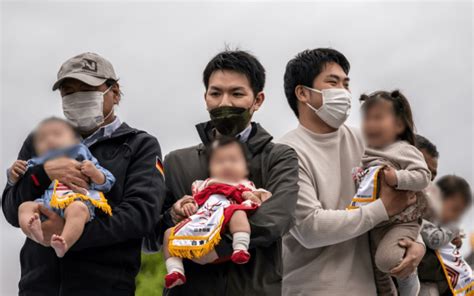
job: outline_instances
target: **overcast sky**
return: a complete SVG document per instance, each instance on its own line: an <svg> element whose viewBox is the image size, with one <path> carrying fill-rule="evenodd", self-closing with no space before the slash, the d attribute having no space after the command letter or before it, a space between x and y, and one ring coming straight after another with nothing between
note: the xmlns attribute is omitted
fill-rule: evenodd
<svg viewBox="0 0 474 296"><path fill-rule="evenodd" d="M52 115L62 115L59 93L50 91L61 63L68 58L85 51L94 51L107 57L115 67L125 96L118 110L119 117L133 126L147 131L159 139L164 153L196 143L199 139L193 125L208 118L203 98L202 71L209 59L227 45L251 51L258 57L267 70L266 102L254 118L277 138L296 126L297 122L287 104L283 89L283 73L287 61L304 48L332 47L344 53L351 63L351 88L354 95L353 111L348 124L359 126L359 105L357 98L362 93L381 89L388 90L399 88L408 97L413 109L418 132L435 142L441 152L439 175L454 173L464 177L473 185L473 168L472 27L472 6L471 2L433 3L421 2L384 4L370 3L244 3L236 4L214 3L65 3L36 1L31 3L3 3L1 9L1 118L0 184L5 184L4 171L15 159L25 137L38 121ZM14 295L19 277L19 251L24 239L20 230L12 228L1 215L0 295ZM465 222L465 227L472 230L473 226Z"/></svg>

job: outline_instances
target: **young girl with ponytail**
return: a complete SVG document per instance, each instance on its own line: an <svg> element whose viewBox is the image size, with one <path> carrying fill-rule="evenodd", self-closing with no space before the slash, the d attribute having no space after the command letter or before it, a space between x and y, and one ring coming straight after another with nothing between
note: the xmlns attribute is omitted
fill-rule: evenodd
<svg viewBox="0 0 474 296"><path fill-rule="evenodd" d="M421 217L426 206L426 199L422 191L430 184L430 173L421 152L415 147L415 138L413 117L409 103L403 94L396 90L392 92L378 91L371 94L361 96L363 121L362 130L366 143L365 155L362 160L362 167L354 170L354 177L358 189L348 209L361 207L379 198L378 194L380 182L385 182L395 189L417 192L417 201L399 214L391 217L374 228L369 234L374 267L374 271L378 295L393 295L395 289L389 273L401 262L405 254L406 249L398 244L402 239L416 241L420 230ZM404 279L397 279L399 293L403 296L417 295L420 285L416 272Z"/></svg>

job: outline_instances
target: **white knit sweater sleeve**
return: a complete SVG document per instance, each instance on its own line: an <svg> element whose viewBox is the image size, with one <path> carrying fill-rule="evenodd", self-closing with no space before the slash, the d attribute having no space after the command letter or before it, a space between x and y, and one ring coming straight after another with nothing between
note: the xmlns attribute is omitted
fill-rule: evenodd
<svg viewBox="0 0 474 296"><path fill-rule="evenodd" d="M358 209L350 210L336 210L324 209L317 195L315 187L306 171L300 164L299 175L300 179L299 184L299 195L295 214L296 216L296 225L289 231L300 244L306 248L317 248L335 244L349 240L358 236L368 231L381 222L387 220L388 216L384 206L380 199L365 206Z"/></svg>

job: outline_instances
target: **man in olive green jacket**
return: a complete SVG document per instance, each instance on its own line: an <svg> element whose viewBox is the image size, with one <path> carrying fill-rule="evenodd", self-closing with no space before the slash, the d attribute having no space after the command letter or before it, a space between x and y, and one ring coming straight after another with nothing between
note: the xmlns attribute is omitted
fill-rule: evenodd
<svg viewBox="0 0 474 296"><path fill-rule="evenodd" d="M211 121L196 125L202 144L174 151L168 154L164 162L164 167L167 192L161 228L162 232L184 218L179 206L180 198L191 194L191 185L193 181L206 179L208 175L207 147L215 137L222 135L238 137L245 147L249 161L249 178L259 188L264 188L272 193L272 197L263 203L258 210L249 217L251 228L250 254L251 258L247 264L239 265L227 260L233 252L231 236L224 236L214 251L197 261L183 260L187 282L183 285L164 290L164 295L273 295L280 295L282 277L281 254L281 238L293 224L293 217L298 191L298 161L294 150L286 145L272 143L272 137L259 124L250 122L253 113L259 109L264 100L263 88L265 77L265 70L255 57L243 51L226 51L219 54L210 61L204 72L205 96L206 104L211 116Z"/></svg>

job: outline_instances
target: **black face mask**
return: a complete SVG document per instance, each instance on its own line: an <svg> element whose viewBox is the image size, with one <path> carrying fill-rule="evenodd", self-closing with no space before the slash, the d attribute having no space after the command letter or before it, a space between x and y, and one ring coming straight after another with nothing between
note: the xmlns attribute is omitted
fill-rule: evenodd
<svg viewBox="0 0 474 296"><path fill-rule="evenodd" d="M221 135L228 136L235 136L246 128L250 121L251 117L250 108L248 109L243 108L239 107L227 106L221 106L213 109L209 111L210 115L211 121L214 126Z"/></svg>

